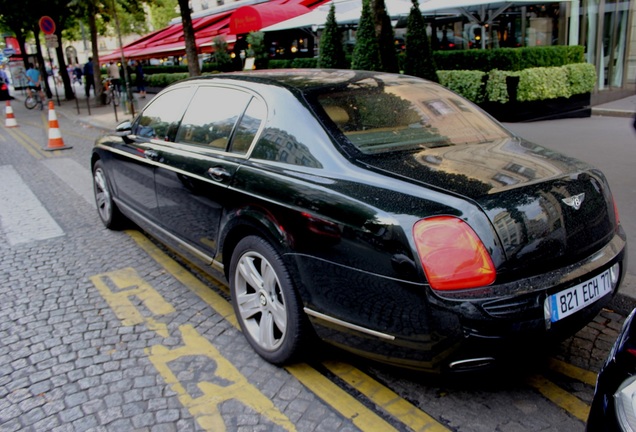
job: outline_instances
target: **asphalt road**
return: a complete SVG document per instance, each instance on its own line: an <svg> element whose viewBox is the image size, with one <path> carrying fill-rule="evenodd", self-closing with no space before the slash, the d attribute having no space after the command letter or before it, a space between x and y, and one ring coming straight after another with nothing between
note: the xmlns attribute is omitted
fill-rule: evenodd
<svg viewBox="0 0 636 432"><path fill-rule="evenodd" d="M447 378L414 374L374 365L334 350L321 350L321 355L282 369L260 360L238 331L224 283L189 272L176 255L158 247L140 231L115 232L102 228L93 201L88 161L92 144L103 131L62 118L58 122L67 150L46 151L48 140L46 111L28 111L18 102L13 104L19 128L0 127L0 358L0 431L275 431L284 430L313 431L442 430L463 431L583 431L594 387L595 377L624 320L624 314L604 310L583 330L535 359L517 359L505 374ZM629 167L634 136L625 119L591 119L509 125L512 129L540 144L546 144L595 163L607 172L625 223L633 220L634 208L630 196L635 174Z"/></svg>

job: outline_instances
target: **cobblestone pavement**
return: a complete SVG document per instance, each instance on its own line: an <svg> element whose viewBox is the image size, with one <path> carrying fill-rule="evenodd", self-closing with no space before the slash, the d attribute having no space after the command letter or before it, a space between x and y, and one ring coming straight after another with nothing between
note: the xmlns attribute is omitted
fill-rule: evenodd
<svg viewBox="0 0 636 432"><path fill-rule="evenodd" d="M72 150L41 152L47 141L44 116L15 107L19 129L0 128L0 181L12 181L11 190L0 193L0 209L13 202L12 191L24 198L30 192L36 200L32 212L42 224L27 230L27 238L11 237L4 228L10 222L19 227L22 216L2 216L0 235L0 431L272 431L437 430L480 431L583 430L596 374L624 321L625 310L603 310L589 326L561 344L557 351L533 371L520 371L511 379L445 380L390 370L328 350L309 363L279 368L262 361L251 349L238 330L223 285L185 270L175 258L136 230L117 232L103 229L94 209L88 160L92 143L103 131L61 119L62 136ZM50 217L60 230L40 229Z"/></svg>

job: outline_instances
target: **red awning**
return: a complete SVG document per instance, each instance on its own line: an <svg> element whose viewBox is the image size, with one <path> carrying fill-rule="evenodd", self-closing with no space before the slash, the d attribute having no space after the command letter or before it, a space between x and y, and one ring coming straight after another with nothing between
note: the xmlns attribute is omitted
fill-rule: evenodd
<svg viewBox="0 0 636 432"><path fill-rule="evenodd" d="M245 6L232 10L194 19L193 26L198 53L208 53L213 51L213 39L217 36L224 36L226 41L230 45L236 41L236 35L257 31L264 27L307 13L312 9L329 0L274 0L250 6ZM185 55L185 47L182 24L177 23L145 36L123 47L124 54L127 59L133 59L157 58L175 55ZM121 50L117 49L111 53L100 57L100 62L104 62L121 59Z"/></svg>
<svg viewBox="0 0 636 432"><path fill-rule="evenodd" d="M269 1L271 2L262 3L249 6L242 6L235 10L230 19L230 33L235 34L243 34L259 30L270 25L310 12L310 9L301 4L285 1Z"/></svg>

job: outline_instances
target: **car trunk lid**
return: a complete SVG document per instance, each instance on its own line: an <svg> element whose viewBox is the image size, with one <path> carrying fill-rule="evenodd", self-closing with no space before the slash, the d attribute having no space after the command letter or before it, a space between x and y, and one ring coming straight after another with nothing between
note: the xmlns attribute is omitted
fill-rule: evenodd
<svg viewBox="0 0 636 432"><path fill-rule="evenodd" d="M612 198L606 180L600 172L577 160L534 144L515 138L486 143L429 148L412 153L412 157L394 157L390 154L362 158L367 166L401 178L423 183L470 199L477 203L487 215L499 237L507 258L506 263L497 272L505 274L507 270L531 270L539 266L545 271L574 262L592 253L610 240L615 230L615 218Z"/></svg>

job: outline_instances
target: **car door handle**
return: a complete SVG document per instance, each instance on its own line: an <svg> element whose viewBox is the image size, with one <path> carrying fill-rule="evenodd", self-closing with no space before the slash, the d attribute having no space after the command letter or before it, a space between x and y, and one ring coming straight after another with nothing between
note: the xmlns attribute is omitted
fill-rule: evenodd
<svg viewBox="0 0 636 432"><path fill-rule="evenodd" d="M145 150L144 152L144 156L148 159L153 161L157 161L159 158L159 154L157 151L153 150Z"/></svg>
<svg viewBox="0 0 636 432"><path fill-rule="evenodd" d="M212 167L214 168L209 168L207 172L208 174L213 180L218 181L223 181L229 178L230 177L230 173L228 171L221 167Z"/></svg>

